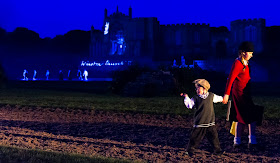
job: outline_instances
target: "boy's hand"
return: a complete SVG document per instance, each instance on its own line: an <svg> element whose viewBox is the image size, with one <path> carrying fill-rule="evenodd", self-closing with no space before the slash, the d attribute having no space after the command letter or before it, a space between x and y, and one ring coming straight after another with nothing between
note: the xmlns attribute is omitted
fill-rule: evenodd
<svg viewBox="0 0 280 163"><path fill-rule="evenodd" d="M188 94L182 93L181 92L180 96L188 97Z"/></svg>

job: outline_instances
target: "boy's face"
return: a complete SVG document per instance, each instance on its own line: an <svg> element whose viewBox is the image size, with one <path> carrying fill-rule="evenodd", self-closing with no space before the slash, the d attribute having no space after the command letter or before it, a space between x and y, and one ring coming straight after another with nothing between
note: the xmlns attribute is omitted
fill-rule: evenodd
<svg viewBox="0 0 280 163"><path fill-rule="evenodd" d="M197 95L202 95L206 93L207 92L206 89L202 88L204 87L196 86L196 89L195 87Z"/></svg>

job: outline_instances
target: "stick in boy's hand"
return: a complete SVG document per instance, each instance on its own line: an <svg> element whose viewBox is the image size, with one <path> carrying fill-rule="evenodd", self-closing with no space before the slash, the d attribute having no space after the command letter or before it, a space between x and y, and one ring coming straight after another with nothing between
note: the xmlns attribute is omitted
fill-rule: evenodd
<svg viewBox="0 0 280 163"><path fill-rule="evenodd" d="M181 93L180 96L188 97L188 94L184 93Z"/></svg>

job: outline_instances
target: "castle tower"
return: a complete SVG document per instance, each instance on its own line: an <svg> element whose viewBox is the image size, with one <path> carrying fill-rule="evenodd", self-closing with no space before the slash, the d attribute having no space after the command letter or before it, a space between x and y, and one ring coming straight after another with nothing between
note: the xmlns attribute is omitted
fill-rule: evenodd
<svg viewBox="0 0 280 163"><path fill-rule="evenodd" d="M260 18L258 19L250 19L236 20L231 22L231 32L230 30L231 36L231 46L233 49L233 54L237 54L236 49L242 41L249 41L253 43L255 48L254 52L257 53L262 53L264 48L265 32L265 19Z"/></svg>
<svg viewBox="0 0 280 163"><path fill-rule="evenodd" d="M132 17L132 9L130 5L129 10L129 16L131 20Z"/></svg>
<svg viewBox="0 0 280 163"><path fill-rule="evenodd" d="M104 14L104 18L107 18L107 9L105 7Z"/></svg>

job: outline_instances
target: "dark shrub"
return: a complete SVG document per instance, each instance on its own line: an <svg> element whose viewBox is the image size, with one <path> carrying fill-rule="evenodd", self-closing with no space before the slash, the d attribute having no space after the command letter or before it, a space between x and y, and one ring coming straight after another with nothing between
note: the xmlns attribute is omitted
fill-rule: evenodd
<svg viewBox="0 0 280 163"><path fill-rule="evenodd" d="M115 71L113 74L112 91L114 93L120 93L123 89L125 85L129 82L134 81L137 77L138 76L144 72L148 72L149 70L150 69L146 67L142 67L137 64L136 64L129 66L128 69L120 71Z"/></svg>
<svg viewBox="0 0 280 163"><path fill-rule="evenodd" d="M5 72L3 67L0 65L0 88L4 86L5 85L7 80Z"/></svg>
<svg viewBox="0 0 280 163"><path fill-rule="evenodd" d="M203 70L197 67L193 68L187 68L189 67L181 68L175 67L177 68L170 68L170 70L174 77L176 81L176 93L178 94L183 92L187 93L191 95L195 94L194 84L192 82L197 79L204 79L208 80L211 86L210 91L220 93L224 91L225 86L227 78L226 74L221 72Z"/></svg>

